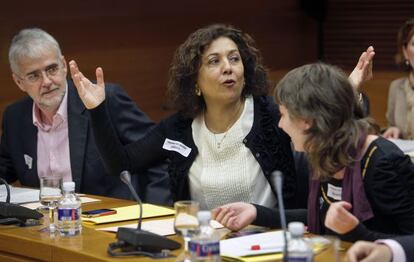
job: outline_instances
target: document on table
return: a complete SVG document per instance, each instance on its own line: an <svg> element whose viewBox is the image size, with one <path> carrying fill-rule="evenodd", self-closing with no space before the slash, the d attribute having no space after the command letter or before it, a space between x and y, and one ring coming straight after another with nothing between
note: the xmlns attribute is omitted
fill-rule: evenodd
<svg viewBox="0 0 414 262"><path fill-rule="evenodd" d="M237 257L251 255L257 255L269 253L275 253L283 251L284 244L283 231L275 231L269 232L256 234L240 237L233 238L220 241L220 252L222 256ZM266 248L262 248L258 250L252 250L252 246L266 246Z"/></svg>
<svg viewBox="0 0 414 262"><path fill-rule="evenodd" d="M139 219L139 205L132 205L128 206L116 208L111 208L117 211L116 214L98 217L90 218L82 218L82 221L93 224L100 224L116 222ZM143 211L142 218L158 217L170 215L174 215L175 211L173 209L154 205L150 204L143 204Z"/></svg>
<svg viewBox="0 0 414 262"><path fill-rule="evenodd" d="M82 196L80 196L81 202L83 204L93 202L97 202L101 201L101 200L93 198ZM43 205L39 202L35 202L33 203L29 203L20 205L26 207L30 209L37 209L37 208L42 206ZM83 195L85 194L81 194L79 195Z"/></svg>
<svg viewBox="0 0 414 262"><path fill-rule="evenodd" d="M171 235L175 234L174 227L174 218L170 218L168 219L154 220L148 221L144 221L142 222L141 227L143 230L151 232L160 235L164 236ZM223 228L223 225L214 220L213 219L210 223L212 227L216 229ZM117 232L118 228L119 227L108 227L106 228L102 228L96 230L113 232ZM137 228L137 222L132 224L121 226L122 227L133 228Z"/></svg>
<svg viewBox="0 0 414 262"><path fill-rule="evenodd" d="M10 189L10 202L13 203L17 204L40 201L39 200L39 190L37 189L26 188L16 187L9 185ZM1 203L6 201L7 193L6 187L3 183L3 185L0 185L0 199Z"/></svg>
<svg viewBox="0 0 414 262"><path fill-rule="evenodd" d="M257 234L233 238L220 241L220 250L221 256L230 260L254 262L252 261L273 261L282 259L282 253L284 245L283 231L273 231L271 232L261 233ZM313 245L314 253L316 254L323 250L325 246L329 241L322 237L317 237L315 238L311 238ZM286 233L289 240L290 238L290 233Z"/></svg>
<svg viewBox="0 0 414 262"><path fill-rule="evenodd" d="M409 153L413 154L414 152L414 140L410 140L396 139L388 139L392 142L398 146L403 152L407 154Z"/></svg>

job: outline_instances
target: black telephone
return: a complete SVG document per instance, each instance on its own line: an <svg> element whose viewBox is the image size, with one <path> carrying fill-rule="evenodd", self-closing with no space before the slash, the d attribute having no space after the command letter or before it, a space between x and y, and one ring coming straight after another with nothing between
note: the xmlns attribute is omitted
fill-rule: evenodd
<svg viewBox="0 0 414 262"><path fill-rule="evenodd" d="M8 183L2 178L0 178L0 182L2 182L6 187L7 193L6 202L0 202L0 224L3 225L18 224L21 226L25 226L29 225L34 224L33 221L40 221L38 220L44 216L42 214L34 210L11 203L10 202L10 189Z"/></svg>

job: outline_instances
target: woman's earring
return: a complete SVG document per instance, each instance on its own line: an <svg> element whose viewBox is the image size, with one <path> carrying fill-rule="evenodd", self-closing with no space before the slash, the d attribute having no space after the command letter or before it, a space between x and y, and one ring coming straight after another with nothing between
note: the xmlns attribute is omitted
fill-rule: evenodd
<svg viewBox="0 0 414 262"><path fill-rule="evenodd" d="M405 65L408 67L410 67L410 63L408 59L405 60Z"/></svg>
<svg viewBox="0 0 414 262"><path fill-rule="evenodd" d="M195 93L197 96L201 96L201 91L196 83L195 88Z"/></svg>

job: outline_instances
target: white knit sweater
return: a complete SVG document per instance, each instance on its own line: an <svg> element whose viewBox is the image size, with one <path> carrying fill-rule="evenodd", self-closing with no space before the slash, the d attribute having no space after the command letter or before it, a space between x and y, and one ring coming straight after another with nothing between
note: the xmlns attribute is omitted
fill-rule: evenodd
<svg viewBox="0 0 414 262"><path fill-rule="evenodd" d="M257 162L249 149L243 144L243 140L251 130L253 124L254 114L253 97L247 97L245 103L244 110L239 118L227 132L220 134L214 134L206 127L203 114L195 119L192 124L192 131L194 140L199 152L189 171L189 178L191 198L200 203L200 209L211 209L227 203L239 201L254 203L270 207L274 207L276 200L271 190L270 186Z"/></svg>

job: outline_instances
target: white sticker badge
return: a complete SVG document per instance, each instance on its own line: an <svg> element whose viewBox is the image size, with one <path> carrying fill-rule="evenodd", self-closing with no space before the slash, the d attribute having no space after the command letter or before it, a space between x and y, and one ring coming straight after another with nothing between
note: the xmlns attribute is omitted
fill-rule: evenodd
<svg viewBox="0 0 414 262"><path fill-rule="evenodd" d="M327 196L328 196L336 200L341 200L342 198L342 188L340 187L338 187L328 183L328 187Z"/></svg>
<svg viewBox="0 0 414 262"><path fill-rule="evenodd" d="M24 157L25 163L28 167L28 169L32 169L32 164L33 160L32 157L28 156L30 155L24 154Z"/></svg>
<svg viewBox="0 0 414 262"><path fill-rule="evenodd" d="M184 144L178 141L173 140L166 138L165 140L162 148L170 151L174 151L179 153L185 157L188 157L191 151L191 148L190 148Z"/></svg>

